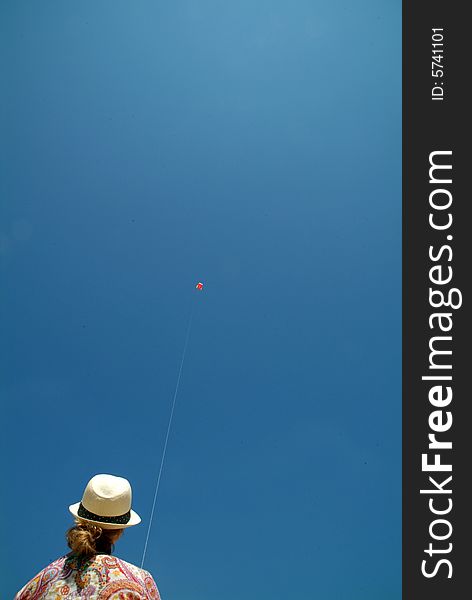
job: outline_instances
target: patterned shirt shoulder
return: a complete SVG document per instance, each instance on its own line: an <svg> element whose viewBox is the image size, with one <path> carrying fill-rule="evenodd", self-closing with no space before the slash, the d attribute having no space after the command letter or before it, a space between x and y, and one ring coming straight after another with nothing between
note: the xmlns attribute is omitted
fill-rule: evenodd
<svg viewBox="0 0 472 600"><path fill-rule="evenodd" d="M80 560L71 553L57 559L41 571L17 593L14 600L74 600L83 598L89 600L118 600L124 597L128 600L160 600L159 592L155 582L150 573L117 557L108 555L99 555L87 560Z"/></svg>

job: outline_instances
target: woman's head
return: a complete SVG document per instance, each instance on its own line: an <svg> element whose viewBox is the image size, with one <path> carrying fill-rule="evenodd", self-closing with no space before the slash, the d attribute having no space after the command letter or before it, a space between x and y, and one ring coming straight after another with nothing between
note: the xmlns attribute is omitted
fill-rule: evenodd
<svg viewBox="0 0 472 600"><path fill-rule="evenodd" d="M87 484L80 502L71 505L69 509L75 518L75 525L67 531L66 536L68 545L74 554L80 557L91 557L98 553L111 553L115 543L121 535L124 529L138 524L141 520L138 514L131 507L132 493L130 483L124 478L106 474L100 474L94 476Z"/></svg>
<svg viewBox="0 0 472 600"><path fill-rule="evenodd" d="M114 545L124 531L123 529L104 529L99 526L80 519L75 519L75 525L68 530L66 534L67 543L69 547L75 555L81 558L90 558L99 553L111 554L114 548Z"/></svg>

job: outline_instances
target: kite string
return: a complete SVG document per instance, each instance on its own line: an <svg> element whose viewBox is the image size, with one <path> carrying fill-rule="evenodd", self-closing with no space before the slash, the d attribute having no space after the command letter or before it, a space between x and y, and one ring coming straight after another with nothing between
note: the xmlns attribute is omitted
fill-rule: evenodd
<svg viewBox="0 0 472 600"><path fill-rule="evenodd" d="M179 369L177 380L174 392L172 404L163 449L159 470L156 483L150 518L147 531L143 553L141 564L141 568L143 568L145 558L153 519L156 503L159 488L167 449L168 442L172 424L176 400L180 384L181 376L191 330L195 306L195 301L193 302L187 328L186 336Z"/></svg>

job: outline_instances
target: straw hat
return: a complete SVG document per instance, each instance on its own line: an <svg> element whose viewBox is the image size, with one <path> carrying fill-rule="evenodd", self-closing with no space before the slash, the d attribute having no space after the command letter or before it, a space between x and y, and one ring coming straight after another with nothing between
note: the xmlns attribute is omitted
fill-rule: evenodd
<svg viewBox="0 0 472 600"><path fill-rule="evenodd" d="M83 494L82 501L69 506L70 512L76 517L88 522L94 523L104 529L118 529L130 527L140 523L141 519L137 513L131 509L132 493L130 483L124 478L106 474L97 474L88 483Z"/></svg>

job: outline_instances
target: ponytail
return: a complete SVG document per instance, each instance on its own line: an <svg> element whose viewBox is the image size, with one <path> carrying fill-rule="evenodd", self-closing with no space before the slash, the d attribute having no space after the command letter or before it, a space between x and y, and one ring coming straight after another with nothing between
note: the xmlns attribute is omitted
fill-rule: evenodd
<svg viewBox="0 0 472 600"><path fill-rule="evenodd" d="M77 557L82 558L90 558L99 553L111 554L114 548L114 543L120 536L123 530L111 529L103 529L99 526L89 522L75 519L76 524L67 531L66 536L68 546Z"/></svg>

